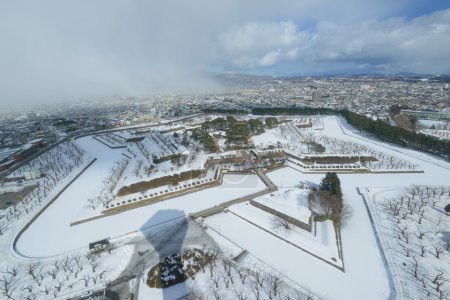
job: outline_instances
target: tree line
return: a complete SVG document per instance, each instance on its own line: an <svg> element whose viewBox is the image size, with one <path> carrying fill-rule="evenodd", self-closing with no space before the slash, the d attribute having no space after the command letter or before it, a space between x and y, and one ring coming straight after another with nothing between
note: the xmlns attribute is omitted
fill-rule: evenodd
<svg viewBox="0 0 450 300"><path fill-rule="evenodd" d="M406 146L438 155L446 158L450 158L450 142L441 140L422 134L415 133L399 127L390 125L380 120L375 121L367 117L345 110L339 112L346 119L349 124L358 129L372 134L381 140L397 144L402 146Z"/></svg>

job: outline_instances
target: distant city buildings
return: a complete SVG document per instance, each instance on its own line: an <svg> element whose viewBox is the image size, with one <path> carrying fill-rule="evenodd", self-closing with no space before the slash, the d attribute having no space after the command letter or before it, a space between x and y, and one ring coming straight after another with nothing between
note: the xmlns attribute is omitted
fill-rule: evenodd
<svg viewBox="0 0 450 300"><path fill-rule="evenodd" d="M391 107L397 106L402 114L413 117L449 122L450 94L448 90L450 78L439 76L425 78L402 76L346 76L324 77L283 77L255 76L239 74L219 74L215 76L223 86L223 90L199 93L167 93L144 97L133 97L121 98L105 101L84 100L46 108L38 109L22 114L8 115L4 114L0 115L0 168L6 169L31 153L64 138L101 130L127 126L136 126L146 124L156 124L162 119L173 118L198 113L205 108L217 108L250 112L253 107L326 107L338 110L345 109L393 124Z"/></svg>
<svg viewBox="0 0 450 300"><path fill-rule="evenodd" d="M413 116L419 119L435 120L450 121L450 113L446 112L437 111L409 110L403 110L400 112L404 115Z"/></svg>

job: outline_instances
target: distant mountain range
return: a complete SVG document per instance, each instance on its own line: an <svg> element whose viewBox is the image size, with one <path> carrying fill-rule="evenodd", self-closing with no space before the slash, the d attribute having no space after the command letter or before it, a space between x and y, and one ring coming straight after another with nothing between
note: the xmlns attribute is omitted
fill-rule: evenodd
<svg viewBox="0 0 450 300"><path fill-rule="evenodd" d="M232 84L236 87L236 83L241 85L250 86L253 84L260 84L265 81L282 80L291 80L295 78L301 79L314 78L338 78L336 77L345 78L391 78L394 80L402 79L406 81L418 81L422 79L426 79L430 82L435 82L450 83L450 74L422 74L410 72L402 72L394 74L370 73L346 74L337 74L315 75L301 75L297 74L279 75L260 75L241 73L214 73L215 78L223 84L227 85L227 83Z"/></svg>

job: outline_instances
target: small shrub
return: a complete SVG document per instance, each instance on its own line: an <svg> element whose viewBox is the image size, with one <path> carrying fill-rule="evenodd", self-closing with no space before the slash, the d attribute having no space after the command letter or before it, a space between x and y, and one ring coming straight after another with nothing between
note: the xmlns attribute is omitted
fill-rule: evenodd
<svg viewBox="0 0 450 300"><path fill-rule="evenodd" d="M444 209L446 213L450 213L450 204L447 204L444 208Z"/></svg>

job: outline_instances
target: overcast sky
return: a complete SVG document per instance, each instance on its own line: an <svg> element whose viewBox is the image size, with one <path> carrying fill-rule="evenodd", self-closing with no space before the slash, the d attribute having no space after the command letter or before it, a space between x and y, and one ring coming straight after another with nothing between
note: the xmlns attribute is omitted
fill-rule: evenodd
<svg viewBox="0 0 450 300"><path fill-rule="evenodd" d="M239 72L282 75L303 74L364 73L368 72L385 73L411 72L450 73L450 1L444 0L238 0L215 1L211 0L136 1L94 0L60 1L0 1L0 111L32 106L37 103L74 100L82 98L106 98L116 96L143 96L153 92L207 89L218 87L208 76L207 72Z"/></svg>

